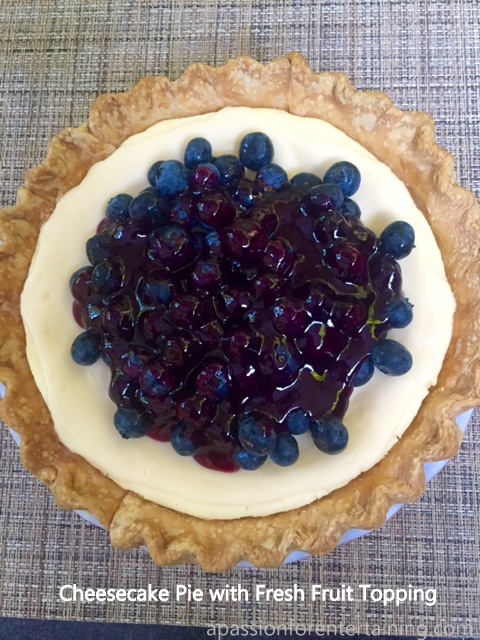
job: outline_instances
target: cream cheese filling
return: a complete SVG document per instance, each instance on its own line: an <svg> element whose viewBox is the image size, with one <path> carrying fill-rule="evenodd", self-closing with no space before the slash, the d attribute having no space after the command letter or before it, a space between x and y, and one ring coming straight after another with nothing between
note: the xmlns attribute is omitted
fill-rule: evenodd
<svg viewBox="0 0 480 640"><path fill-rule="evenodd" d="M199 116L161 122L142 133L129 138L109 158L94 165L80 185L65 194L42 229L20 304L27 337L27 356L38 387L50 411L59 439L71 450L79 454L121 486L166 507L206 519L232 519L244 516L263 516L300 507L339 488L381 460L407 429L431 386L435 383L451 338L455 303L432 231L404 185L390 169L347 135L321 120L294 116L282 111L239 107ZM342 159L355 163L361 171L362 185L354 198L361 208L363 223L379 234L392 220L403 219L415 227L416 249L401 263L405 294L414 305L414 320L408 328L391 331L388 336L398 340L412 352L414 364L409 374L392 378L377 372L368 384L354 391L345 420L351 437L345 453L331 457L316 450L308 434L299 437L300 459L292 468L281 468L269 461L258 471L227 474L203 468L192 459L178 456L169 445L147 438L123 440L113 426L114 403L108 398L109 370L101 360L91 367L78 367L70 357L70 345L80 330L71 313L72 300L68 283L71 273L87 263L85 244L102 218L109 199L121 191L134 195L147 185L146 172L156 159L182 158L186 143L196 135L210 139L215 154L237 153L241 138L251 131L263 131L271 137L275 148L275 162L283 166L290 176L305 170L322 175L331 164Z"/></svg>

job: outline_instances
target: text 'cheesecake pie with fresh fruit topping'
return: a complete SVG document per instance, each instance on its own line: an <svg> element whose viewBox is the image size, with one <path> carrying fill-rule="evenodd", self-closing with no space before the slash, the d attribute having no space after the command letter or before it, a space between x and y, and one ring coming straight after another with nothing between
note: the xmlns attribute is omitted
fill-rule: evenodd
<svg viewBox="0 0 480 640"><path fill-rule="evenodd" d="M156 563L167 564L196 561L208 570L222 571L245 559L259 566L279 566L290 552L327 553L351 527L369 529L382 524L392 504L417 499L424 487L424 463L454 456L462 438L454 418L478 403L480 390L478 295L479 210L473 195L455 184L452 156L436 145L430 116L399 111L383 93L356 91L341 73L312 74L302 56L294 54L264 66L242 57L218 69L194 64L175 82L156 77L145 78L128 93L99 97L86 124L55 136L44 164L28 172L16 205L1 212L2 348L0 355L0 380L7 388L0 415L22 437L21 460L51 490L61 507L89 510L110 532L114 546L129 548L145 544Z"/></svg>

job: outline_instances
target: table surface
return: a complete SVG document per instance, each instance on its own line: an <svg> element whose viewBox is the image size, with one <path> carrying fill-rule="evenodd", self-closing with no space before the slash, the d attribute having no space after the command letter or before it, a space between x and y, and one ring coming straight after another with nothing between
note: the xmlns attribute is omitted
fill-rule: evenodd
<svg viewBox="0 0 480 640"><path fill-rule="evenodd" d="M219 65L238 54L249 54L264 63L295 49L301 52L315 70L344 70L358 87L385 90L401 108L430 111L437 123L439 141L456 156L459 181L478 195L480 185L479 68L480 34L477 17L478 3L467 0L406 0L398 3L369 0L265 0L192 2L173 0L151 3L96 1L0 0L0 159L2 175L0 198L3 205L12 204L25 171L43 159L49 138L64 127L84 122L93 99L102 92L127 90L145 74L165 74L175 79L194 60ZM157 568L142 551L122 552L110 548L107 533L56 507L48 491L20 467L16 446L5 427L0 432L0 616L26 618L195 625L264 626L311 629L329 623L331 633L353 623L356 633L376 632L386 635L474 636L480 633L478 478L480 467L479 413L475 415L458 456L434 479L421 501L406 507L379 531L341 547L325 558L312 558L274 570L237 569L218 576L208 575L193 565L170 568ZM240 584L250 590L257 584L285 588L295 585L307 589L312 583L330 586L370 584L379 588L437 588L438 600L432 608L414 601L398 606L368 602L311 603L247 602L170 602L154 605L131 603L62 603L57 595L61 585L74 583L84 588L161 586L173 589L181 583L204 589Z"/></svg>

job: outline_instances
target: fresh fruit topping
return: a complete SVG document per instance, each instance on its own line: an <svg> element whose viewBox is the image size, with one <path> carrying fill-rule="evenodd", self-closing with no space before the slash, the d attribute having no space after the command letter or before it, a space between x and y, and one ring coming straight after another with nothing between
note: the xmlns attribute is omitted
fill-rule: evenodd
<svg viewBox="0 0 480 640"><path fill-rule="evenodd" d="M77 336L74 341L71 348L71 355L73 360L78 364L84 366L89 366L95 363L99 358L101 354L101 336L91 331L85 331Z"/></svg>
<svg viewBox="0 0 480 640"><path fill-rule="evenodd" d="M337 453L347 446L348 434L342 422L352 390L370 381L375 367L390 375L402 375L412 366L411 356L401 344L387 338L389 329L405 327L412 319L412 304L403 296L401 271L396 261L413 248L414 232L406 222L389 224L379 239L361 223L359 205L349 197L360 187L360 172L348 162L335 163L322 177L302 172L290 180L283 168L273 162L273 144L264 133L252 133L242 139L239 158L231 154L214 158L209 141L199 137L187 144L183 163L176 160L158 160L148 169L148 186L135 197L123 193L111 199L95 234L87 241L86 252L90 264L76 271L70 279L74 319L84 330L72 344L72 359L82 365L94 364L100 357L111 371L109 396L116 405L115 426L124 438L147 435L161 442L171 441L173 449L182 456L192 456L196 463L219 471L254 470L266 463L289 467L299 456L297 438L310 431L316 446L325 453ZM245 169L258 172L253 178Z"/></svg>
<svg viewBox="0 0 480 640"><path fill-rule="evenodd" d="M347 429L341 420L337 417L333 415L327 415L320 419L313 420L311 423L311 431L313 440L316 447L321 451L328 454L336 454L340 453L347 447L348 441L348 433Z"/></svg>
<svg viewBox="0 0 480 640"><path fill-rule="evenodd" d="M395 328L403 328L409 325L413 318L413 306L407 298L397 297L390 301L387 308L387 315L390 325Z"/></svg>
<svg viewBox="0 0 480 640"><path fill-rule="evenodd" d="M328 169L324 176L324 182L337 185L342 191L345 198L348 198L357 192L360 186L361 176L357 167L351 163L346 161L342 161L334 164Z"/></svg>
<svg viewBox="0 0 480 640"><path fill-rule="evenodd" d="M285 433L278 436L276 440L275 445L272 451L269 455L270 459L276 464L280 466L290 466L298 460L299 452L298 444L296 438L290 433Z"/></svg>
<svg viewBox="0 0 480 640"><path fill-rule="evenodd" d="M116 411L114 418L114 424L118 432L124 439L137 438L147 435L152 427L152 421L149 415L145 413L142 413L134 409L121 408Z"/></svg>
<svg viewBox="0 0 480 640"><path fill-rule="evenodd" d="M240 149L239 156L240 160L245 167L254 171L257 171L266 165L271 164L274 153L273 144L270 138L266 135L260 132L248 133L242 140L240 144Z"/></svg>
<svg viewBox="0 0 480 640"><path fill-rule="evenodd" d="M403 345L396 341L391 339L383 339L378 342L372 350L371 356L373 363L378 370L385 374L393 376L403 375L411 369L413 362L411 354Z"/></svg>
<svg viewBox="0 0 480 640"><path fill-rule="evenodd" d="M404 258L410 254L414 246L415 234L413 227L408 223L404 221L395 221L386 227L380 236L380 240L379 245L380 249L392 256L396 261Z"/></svg>
<svg viewBox="0 0 480 640"><path fill-rule="evenodd" d="M184 157L184 163L188 170L202 163L212 163L212 147L209 141L201 137L197 137L189 141L186 147Z"/></svg>

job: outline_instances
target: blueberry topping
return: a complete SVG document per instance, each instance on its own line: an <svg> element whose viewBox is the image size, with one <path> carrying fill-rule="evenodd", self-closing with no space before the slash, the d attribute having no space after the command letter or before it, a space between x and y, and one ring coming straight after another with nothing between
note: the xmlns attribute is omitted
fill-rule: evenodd
<svg viewBox="0 0 480 640"><path fill-rule="evenodd" d="M392 256L396 261L404 258L410 254L414 246L415 234L413 227L408 223L404 221L395 221L386 227L380 236L380 240L379 245L380 249Z"/></svg>
<svg viewBox="0 0 480 640"><path fill-rule="evenodd" d="M166 160L159 169L156 180L156 187L160 194L167 198L178 195L185 191L188 186L189 172L186 166L181 162L174 160Z"/></svg>
<svg viewBox="0 0 480 640"><path fill-rule="evenodd" d="M356 166L349 162L345 161L341 161L334 164L328 169L324 176L324 182L337 185L342 191L344 196L348 198L357 192L359 188L361 180L360 172Z"/></svg>
<svg viewBox="0 0 480 640"><path fill-rule="evenodd" d="M99 358L101 354L101 335L89 331L85 331L76 337L72 344L71 351L71 356L76 363L83 366L89 366L95 363Z"/></svg>
<svg viewBox="0 0 480 640"><path fill-rule="evenodd" d="M217 157L213 160L213 164L216 166L219 172L219 179L221 186L230 187L236 184L244 177L245 169L239 158L233 155L226 154Z"/></svg>
<svg viewBox="0 0 480 640"><path fill-rule="evenodd" d="M226 472L260 467L269 455L274 464L289 466L299 457L296 438L310 430L316 447L333 454L346 447L348 435L342 422L353 388L369 382L375 367L391 375L401 375L411 367L411 356L403 346L387 337L390 329L406 326L412 319L412 306L403 295L402 275L397 260L412 249L414 236L409 224L401 222L388 226L379 238L362 223L358 206L351 198L359 174L347 162L338 163L328 170L324 182L313 174L300 173L289 181L284 169L273 163L273 144L265 134L253 133L242 139L241 159L231 154L213 158L209 142L198 138L187 146L184 164L175 160L160 160L150 167L144 189L134 197L120 193L107 204L105 215L85 247L90 264L77 270L70 279L73 317L83 331L72 344L72 359L86 366L101 358L110 371L109 396L116 405L115 424L123 437L147 436L171 444L175 451L208 468ZM246 177L245 167L258 173Z"/></svg>
<svg viewBox="0 0 480 640"><path fill-rule="evenodd" d="M305 411L301 409L296 409L288 415L287 422L287 427L289 432L294 435L301 435L307 432L310 427L310 423L311 419Z"/></svg>
<svg viewBox="0 0 480 640"><path fill-rule="evenodd" d="M272 162L274 153L273 144L270 138L266 135L260 132L256 132L245 135L240 144L240 150L239 157L244 166L254 171L258 170Z"/></svg>
<svg viewBox="0 0 480 640"><path fill-rule="evenodd" d="M343 202L338 208L338 212L345 216L351 216L357 218L361 218L361 212L360 208L357 203L353 200L349 198L345 198Z"/></svg>
<svg viewBox="0 0 480 640"><path fill-rule="evenodd" d="M184 163L188 170L201 163L208 163L212 162L212 147L209 141L203 138L199 137L191 140L186 146L184 158Z"/></svg>
<svg viewBox="0 0 480 640"><path fill-rule="evenodd" d="M310 189L323 183L320 177L312 173L303 172L298 174L297 174L291 179L291 183L296 187L302 191L303 193L307 193Z"/></svg>
<svg viewBox="0 0 480 640"><path fill-rule="evenodd" d="M312 437L316 447L321 451L328 454L337 454L342 452L347 447L348 441L348 430L340 419L332 415L328 415L320 419L313 420L311 423L311 429Z"/></svg>
<svg viewBox="0 0 480 640"><path fill-rule="evenodd" d="M152 165L148 171L147 178L150 185L152 187L156 188L156 186L158 175L160 169L163 164L163 160L159 160Z"/></svg>
<svg viewBox="0 0 480 640"><path fill-rule="evenodd" d="M152 427L153 422L148 414L134 409L124 408L119 408L114 415L114 424L118 432L124 439L137 438L143 437L149 432Z"/></svg>
<svg viewBox="0 0 480 640"><path fill-rule="evenodd" d="M289 433L285 433L277 437L274 448L269 455L270 459L276 464L280 466L290 466L298 460L299 454L299 450L297 441L294 436Z"/></svg>
<svg viewBox="0 0 480 640"><path fill-rule="evenodd" d="M267 456L262 456L256 455L244 450L242 450L236 454L235 459L239 466L244 470L253 471L261 467L267 460Z"/></svg>
<svg viewBox="0 0 480 640"><path fill-rule="evenodd" d="M115 222L123 222L129 219L129 206L133 198L127 194L118 194L109 201L107 206L105 215L108 220Z"/></svg>
<svg viewBox="0 0 480 640"><path fill-rule="evenodd" d="M391 339L383 339L378 342L373 349L371 355L373 363L378 370L387 375L394 376L398 376L403 375L411 369L413 362L411 354L403 345L396 341Z"/></svg>
<svg viewBox="0 0 480 640"><path fill-rule="evenodd" d="M413 318L413 306L406 297L395 297L389 304L387 308L387 318L393 328L403 328L409 325Z"/></svg>
<svg viewBox="0 0 480 640"><path fill-rule="evenodd" d="M182 456L194 456L197 452L197 448L190 438L188 436L187 429L185 425L181 423L172 431L172 435L171 442L172 446L177 453Z"/></svg>
<svg viewBox="0 0 480 640"><path fill-rule="evenodd" d="M288 176L284 169L278 165L273 163L271 163L261 167L257 174L257 181L258 181L268 187L278 190L288 181Z"/></svg>
<svg viewBox="0 0 480 640"><path fill-rule="evenodd" d="M353 385L356 387L362 386L369 382L373 375L375 367L373 361L371 357L367 357L362 363L358 369L353 379Z"/></svg>
<svg viewBox="0 0 480 640"><path fill-rule="evenodd" d="M266 416L247 415L240 417L238 433L240 443L246 451L258 456L264 456L270 454L273 450L277 439L274 427L271 420Z"/></svg>

